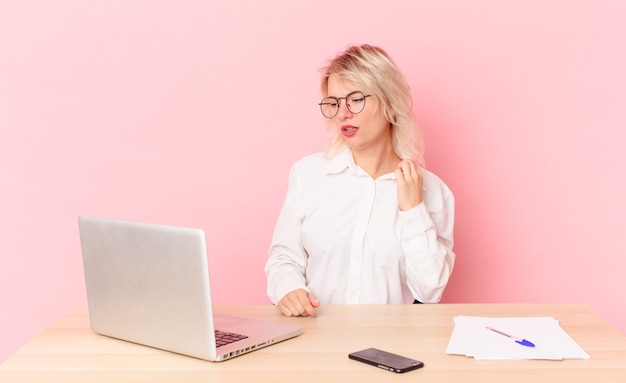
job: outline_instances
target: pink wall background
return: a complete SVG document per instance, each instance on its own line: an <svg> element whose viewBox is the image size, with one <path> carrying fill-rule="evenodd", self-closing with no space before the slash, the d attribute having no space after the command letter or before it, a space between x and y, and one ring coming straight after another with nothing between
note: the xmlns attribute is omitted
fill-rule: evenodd
<svg viewBox="0 0 626 383"><path fill-rule="evenodd" d="M289 167L296 159L324 148L324 124L317 108L319 67L329 58L352 42L382 45L396 59L412 85L416 112L427 142L427 166L445 180L457 196L456 268L444 298L444 302L586 302L625 333L626 211L624 177L626 133L626 2L605 0L499 1L291 1L39 0L1 1L0 9L0 361L72 306L86 304L77 222L80 213L205 228L207 232L215 299L218 304L266 304L263 267L273 226L284 195ZM237 277L231 268L244 269Z"/></svg>

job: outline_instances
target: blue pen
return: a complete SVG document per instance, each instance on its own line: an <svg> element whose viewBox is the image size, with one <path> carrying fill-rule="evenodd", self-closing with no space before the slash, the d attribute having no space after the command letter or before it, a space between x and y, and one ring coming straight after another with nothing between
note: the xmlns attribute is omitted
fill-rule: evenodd
<svg viewBox="0 0 626 383"><path fill-rule="evenodd" d="M490 327L486 327L487 330L490 330L502 335L503 335L512 339L517 343L524 346L531 347L535 347L535 344L525 339L519 338Z"/></svg>

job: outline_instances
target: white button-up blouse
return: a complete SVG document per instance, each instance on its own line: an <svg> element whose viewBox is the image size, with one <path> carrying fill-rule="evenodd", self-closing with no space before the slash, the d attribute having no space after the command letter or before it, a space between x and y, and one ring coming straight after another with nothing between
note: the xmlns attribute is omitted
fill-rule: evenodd
<svg viewBox="0 0 626 383"><path fill-rule="evenodd" d="M433 173L422 168L424 190L423 203L408 211L400 211L398 207L396 178L393 172L374 179L356 164L348 148L333 158L329 159L320 154L311 155L296 162L291 169L287 194L276 224L265 269L267 278L267 295L274 304L292 290L303 288L313 293L322 304L383 303L411 303L415 299L425 303L439 302L453 268L455 257L453 250L454 198L448 187Z"/></svg>

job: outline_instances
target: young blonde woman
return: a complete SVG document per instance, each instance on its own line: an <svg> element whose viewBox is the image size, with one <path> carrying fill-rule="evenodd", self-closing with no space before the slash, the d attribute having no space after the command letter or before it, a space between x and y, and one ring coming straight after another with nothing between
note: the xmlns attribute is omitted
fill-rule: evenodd
<svg viewBox="0 0 626 383"><path fill-rule="evenodd" d="M291 169L287 194L276 224L266 268L268 298L287 316L316 316L316 308L323 304L370 304L433 303L439 301L453 269L455 255L453 251L454 197L448 187L435 175L423 167L423 143L412 112L412 100L408 84L396 65L383 49L368 45L351 47L337 56L323 69L320 108L327 122L329 144L325 152L308 156L295 163Z"/></svg>

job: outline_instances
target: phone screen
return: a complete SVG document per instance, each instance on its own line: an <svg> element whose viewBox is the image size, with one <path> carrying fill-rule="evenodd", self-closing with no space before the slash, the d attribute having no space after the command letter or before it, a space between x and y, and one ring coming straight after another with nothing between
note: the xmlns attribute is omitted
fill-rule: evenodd
<svg viewBox="0 0 626 383"><path fill-rule="evenodd" d="M393 372L400 373L409 371L423 367L425 365L420 361L374 348L370 348L356 352L350 353L348 358L375 366Z"/></svg>

